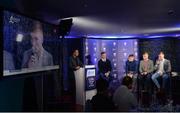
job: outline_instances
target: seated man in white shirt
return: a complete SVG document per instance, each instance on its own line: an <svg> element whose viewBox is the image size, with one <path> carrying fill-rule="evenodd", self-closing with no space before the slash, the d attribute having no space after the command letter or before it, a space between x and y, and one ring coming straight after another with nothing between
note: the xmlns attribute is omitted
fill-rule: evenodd
<svg viewBox="0 0 180 113"><path fill-rule="evenodd" d="M161 52L159 54L158 60L156 62L155 67L156 73L153 74L152 77L151 77L154 83L157 87L158 88L158 92L162 91L161 90L161 89L168 95L170 87L170 79L171 65L170 61L164 58L164 54L165 53ZM162 76L162 89L157 79L159 77Z"/></svg>
<svg viewBox="0 0 180 113"><path fill-rule="evenodd" d="M122 85L119 87L118 87L113 96L113 101L119 112L120 111L127 112L132 110L136 108L138 104L137 100L133 94L130 90L132 87L132 78L128 76L126 76L123 78Z"/></svg>

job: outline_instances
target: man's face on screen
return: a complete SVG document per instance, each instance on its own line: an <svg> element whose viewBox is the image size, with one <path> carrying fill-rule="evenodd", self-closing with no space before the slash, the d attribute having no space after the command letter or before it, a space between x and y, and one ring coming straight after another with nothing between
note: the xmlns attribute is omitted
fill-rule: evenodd
<svg viewBox="0 0 180 113"><path fill-rule="evenodd" d="M31 41L33 49L40 51L38 50L42 49L43 39L43 32L41 30L37 30L31 33L31 35L32 39L31 37Z"/></svg>

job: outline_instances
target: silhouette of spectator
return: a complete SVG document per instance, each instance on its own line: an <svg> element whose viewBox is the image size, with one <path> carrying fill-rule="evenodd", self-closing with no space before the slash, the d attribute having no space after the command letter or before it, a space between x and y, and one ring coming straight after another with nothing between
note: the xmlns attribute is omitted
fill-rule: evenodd
<svg viewBox="0 0 180 113"><path fill-rule="evenodd" d="M112 101L108 95L107 88L108 90L108 84L106 80L102 79L98 79L96 83L97 93L95 96L94 95L91 101L92 107L92 111L102 111L100 112L105 111L114 111L115 109L115 107Z"/></svg>
<svg viewBox="0 0 180 113"><path fill-rule="evenodd" d="M129 89L132 89L132 83L133 81L131 77L127 76L126 76L123 78L122 85L118 87L113 96L113 101L118 110L118 111L122 111L127 112L131 110L136 107L137 107L137 100L133 94Z"/></svg>

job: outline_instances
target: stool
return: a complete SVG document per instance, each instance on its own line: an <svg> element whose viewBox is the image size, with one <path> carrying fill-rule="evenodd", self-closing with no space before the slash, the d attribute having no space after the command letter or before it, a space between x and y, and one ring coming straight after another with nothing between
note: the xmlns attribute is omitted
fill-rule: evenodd
<svg viewBox="0 0 180 113"><path fill-rule="evenodd" d="M142 90L141 93L141 105L145 107L149 107L150 105L150 96L148 92L149 91Z"/></svg>

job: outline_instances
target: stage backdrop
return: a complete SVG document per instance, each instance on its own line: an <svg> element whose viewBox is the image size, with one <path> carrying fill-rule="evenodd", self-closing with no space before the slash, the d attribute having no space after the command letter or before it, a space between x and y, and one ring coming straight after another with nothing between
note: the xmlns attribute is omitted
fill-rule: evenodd
<svg viewBox="0 0 180 113"><path fill-rule="evenodd" d="M85 58L87 58L91 60L92 61L86 61L86 64L93 64L97 66L98 61L100 58L101 52L103 52L103 51L107 53L107 58L111 60L111 63L113 68L112 73L115 78L119 79L123 78L122 77L125 73L125 63L127 59L129 54L135 54L136 58L138 58L138 43L137 39L125 40L115 40L91 39L86 39L85 42L85 56L89 56Z"/></svg>

